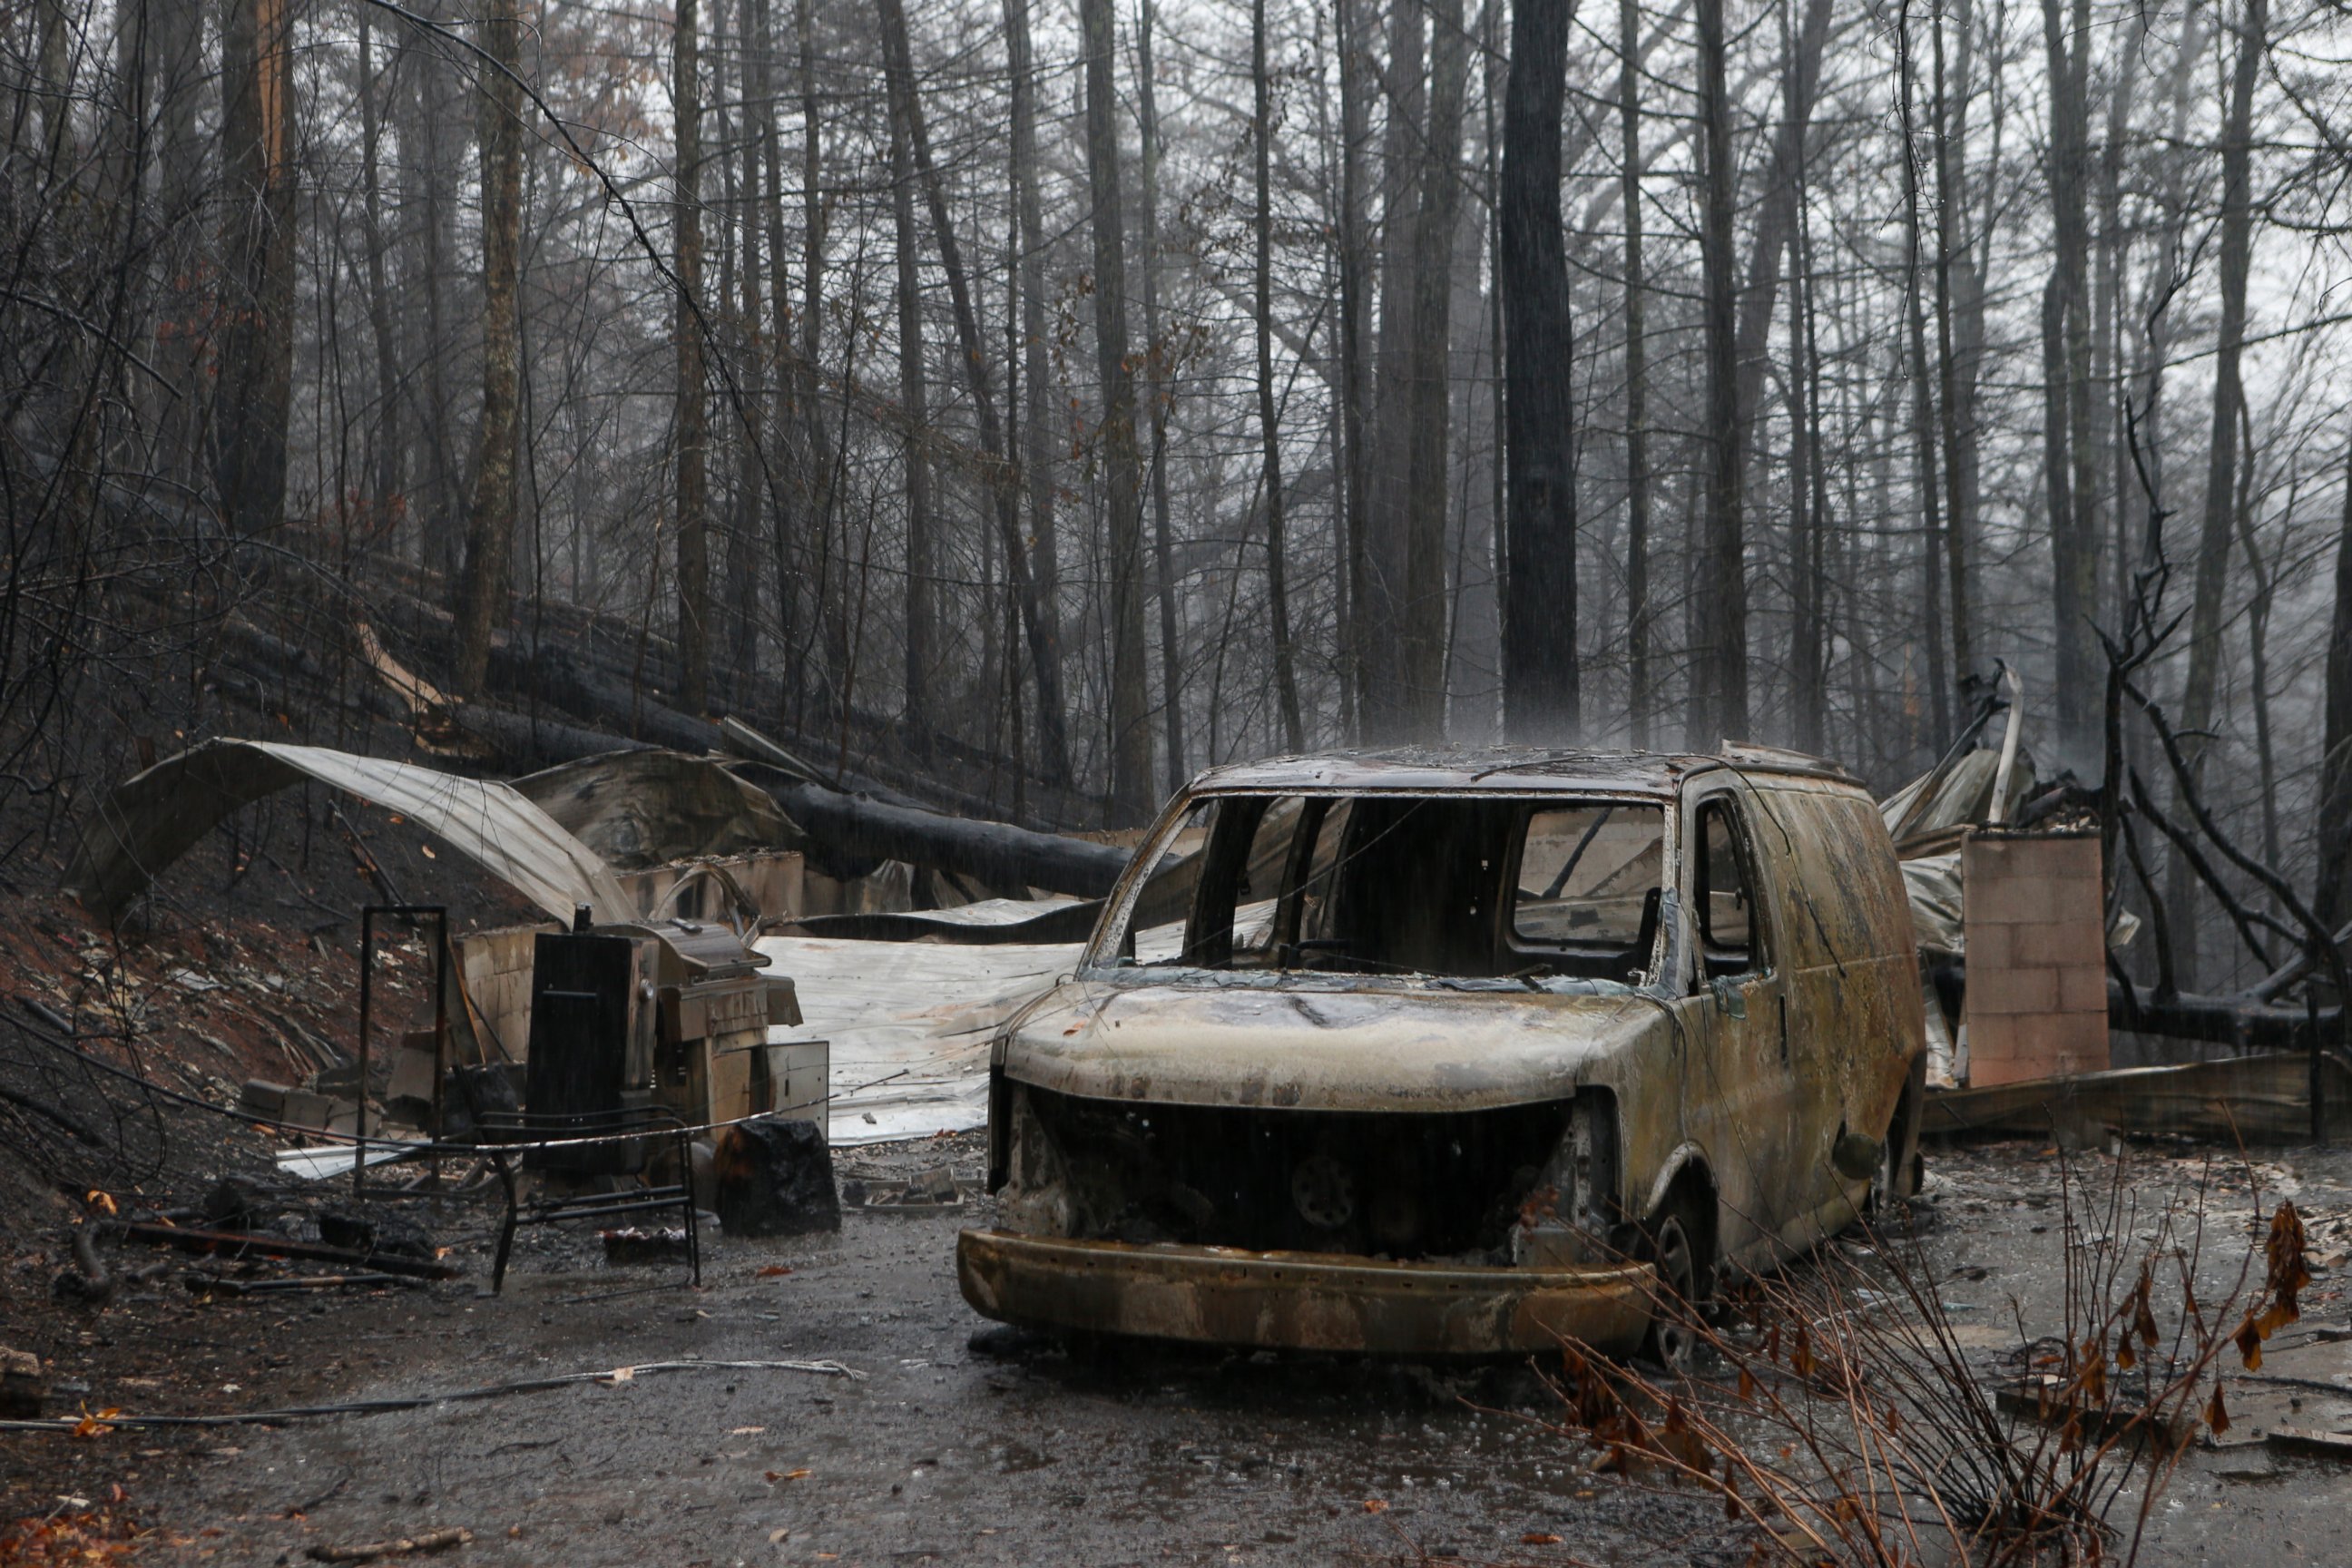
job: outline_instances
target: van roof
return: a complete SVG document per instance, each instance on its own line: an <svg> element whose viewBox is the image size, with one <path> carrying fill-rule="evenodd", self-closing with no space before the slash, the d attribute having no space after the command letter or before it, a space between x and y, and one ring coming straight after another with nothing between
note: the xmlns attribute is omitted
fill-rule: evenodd
<svg viewBox="0 0 2352 1568"><path fill-rule="evenodd" d="M1339 789L1412 793L1484 789L1505 793L1593 791L1671 795L1685 779L1717 768L1858 784L1853 776L1835 763L1778 748L1727 741L1716 753L1677 753L1507 746L1472 747L1421 746L1336 751L1277 757L1207 770L1194 780L1195 790Z"/></svg>

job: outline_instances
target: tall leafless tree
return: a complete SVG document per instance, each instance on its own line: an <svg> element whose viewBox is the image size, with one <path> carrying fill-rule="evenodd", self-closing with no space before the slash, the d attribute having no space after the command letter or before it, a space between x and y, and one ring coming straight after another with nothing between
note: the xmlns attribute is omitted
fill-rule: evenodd
<svg viewBox="0 0 2352 1568"><path fill-rule="evenodd" d="M1561 141L1568 47L1575 6L1541 0L1514 0L1510 71L1506 89L1498 273L1508 352L1506 367L1507 534L1508 559L1503 637L1505 723L1512 740L1557 743L1576 739L1580 723L1577 636L1577 546L1576 456L1571 391L1574 341L1561 202ZM1639 267L1638 217L1628 217L1628 310ZM1622 68L1621 89L1633 69L1629 58ZM1638 180L1630 151L1627 180ZM1629 120L1629 147L1637 140Z"/></svg>

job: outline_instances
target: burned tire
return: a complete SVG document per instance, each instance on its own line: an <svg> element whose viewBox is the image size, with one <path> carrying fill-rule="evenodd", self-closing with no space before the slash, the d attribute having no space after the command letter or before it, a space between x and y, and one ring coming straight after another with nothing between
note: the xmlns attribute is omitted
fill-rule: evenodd
<svg viewBox="0 0 2352 1568"><path fill-rule="evenodd" d="M1643 1258L1658 1270L1659 1290L1644 1346L1644 1352L1674 1373L1689 1373L1705 1341L1705 1317L1712 1303L1714 1271L1711 1246L1712 1226L1706 1224L1697 1200L1686 1194L1674 1200L1644 1235Z"/></svg>
<svg viewBox="0 0 2352 1568"><path fill-rule="evenodd" d="M1917 1194L1923 1185L1924 1159L1918 1130L1925 1089L1925 1058L1916 1061L1885 1132L1880 1155L1872 1173L1863 1215L1873 1223L1885 1218L1895 1205Z"/></svg>

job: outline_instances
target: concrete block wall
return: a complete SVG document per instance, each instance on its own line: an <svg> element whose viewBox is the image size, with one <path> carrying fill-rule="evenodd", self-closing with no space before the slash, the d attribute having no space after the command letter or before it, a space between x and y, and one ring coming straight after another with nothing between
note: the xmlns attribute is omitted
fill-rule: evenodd
<svg viewBox="0 0 2352 1568"><path fill-rule="evenodd" d="M1964 926L1967 958L1966 1024L1969 1085L1981 1087L2105 1069L2109 1065L2100 845L2096 835L1981 832L1970 835L1963 849Z"/></svg>

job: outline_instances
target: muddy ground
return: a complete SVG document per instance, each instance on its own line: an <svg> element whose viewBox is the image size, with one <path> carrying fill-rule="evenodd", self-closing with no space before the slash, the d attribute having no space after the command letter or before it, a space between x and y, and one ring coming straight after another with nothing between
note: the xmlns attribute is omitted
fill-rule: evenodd
<svg viewBox="0 0 2352 1568"><path fill-rule="evenodd" d="M226 1412L426 1392L667 1361L830 1361L858 1374L771 1368L661 1373L399 1413L256 1426L0 1437L6 1515L110 1506L144 1530L142 1562L296 1563L310 1549L463 1526L474 1540L443 1563L538 1564L1462 1561L1740 1563L1751 1547L1710 1499L1591 1473L1593 1452L1545 1426L1558 1409L1530 1376L1511 1371L1129 1350L1087 1365L1047 1345L981 1348L950 1273L955 1230L985 1214L984 1199L961 1215L850 1211L838 1237L712 1243L699 1290L656 1268L607 1267L588 1239L529 1231L503 1296L486 1294L487 1206L415 1213L470 1270L466 1279L416 1289L291 1300L190 1292L173 1269L103 1310L49 1308L37 1295L50 1260L18 1259L0 1304L80 1407L142 1412ZM2274 1335L2262 1378L2232 1375L2231 1437L2192 1449L2151 1514L2144 1563L2352 1563L2352 1467L2275 1455L2253 1439L2264 1422L2352 1428L2352 1364L2340 1279L2352 1155L2330 1151L2271 1151L2249 1169L2212 1150L2129 1150L2124 1201L2082 1227L2092 1237L2147 1235L2164 1194L2202 1182L2209 1246L2198 1291L2219 1302L2242 1253L2250 1192L2291 1195L2310 1219L2322 1274L2305 1296L2305 1320ZM2057 1312L2064 1212L2057 1152L2015 1143L1935 1155L1916 1243L1956 1331L1989 1378ZM979 1152L971 1138L844 1153L844 1176L902 1177L944 1160L972 1182ZM2111 1192L2112 1158L2070 1155L2084 1190Z"/></svg>

